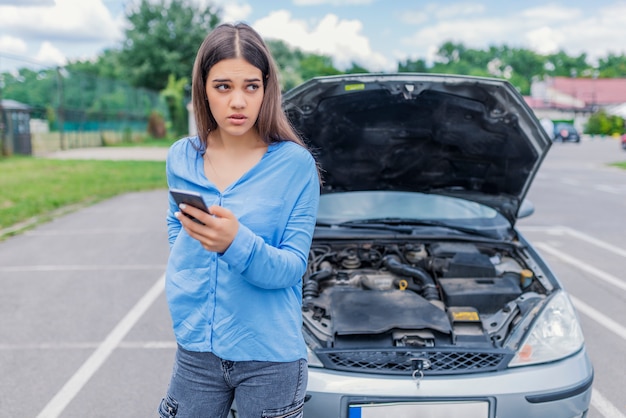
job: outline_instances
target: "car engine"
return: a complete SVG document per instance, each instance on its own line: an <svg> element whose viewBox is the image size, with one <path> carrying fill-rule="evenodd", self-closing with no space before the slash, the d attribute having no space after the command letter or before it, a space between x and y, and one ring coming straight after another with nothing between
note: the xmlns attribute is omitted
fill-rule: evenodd
<svg viewBox="0 0 626 418"><path fill-rule="evenodd" d="M342 351L353 362L387 370L391 360L376 360L385 363L372 366L357 357L365 355L363 350L437 348L453 350L470 347L475 351L499 349L517 324L531 308L545 298L546 289L525 260L528 256L515 246L459 242L391 243L362 241L358 242L324 243L314 242L310 252L309 267L303 282L303 313L305 333L308 342L319 349L320 354Z"/></svg>

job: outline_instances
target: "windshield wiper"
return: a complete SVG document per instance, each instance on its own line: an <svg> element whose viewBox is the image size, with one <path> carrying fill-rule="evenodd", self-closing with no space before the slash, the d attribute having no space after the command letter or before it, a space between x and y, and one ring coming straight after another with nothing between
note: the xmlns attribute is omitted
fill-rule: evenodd
<svg viewBox="0 0 626 418"><path fill-rule="evenodd" d="M413 233L414 228L404 225L388 223L383 221L379 222L375 220L362 220L357 221L347 221L338 223L320 222L315 223L318 226L329 227L363 229L367 229L384 230L408 234Z"/></svg>
<svg viewBox="0 0 626 418"><path fill-rule="evenodd" d="M371 219L366 219L342 222L337 226L348 227L358 227L369 228L373 226L377 226L383 228L401 228L404 233L405 228L412 232L414 226L428 226L444 228L472 235L485 237L493 239L494 238L494 234L468 227L450 224L445 222L434 220L409 219L403 218L373 218Z"/></svg>

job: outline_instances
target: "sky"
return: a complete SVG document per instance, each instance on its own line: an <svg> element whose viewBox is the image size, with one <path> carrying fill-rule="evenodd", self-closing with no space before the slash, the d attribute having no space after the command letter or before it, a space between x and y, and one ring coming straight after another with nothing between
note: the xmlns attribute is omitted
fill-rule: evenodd
<svg viewBox="0 0 626 418"><path fill-rule="evenodd" d="M331 56L337 69L346 69L354 62L371 71L395 71L399 61L424 59L431 64L438 48L446 41L461 43L471 49L486 49L491 45L530 49L542 54L564 51L572 57L584 53L593 61L611 54L626 54L626 0L527 0L523 1L481 0L253 0L193 0L200 7L212 4L222 8L222 21L229 22L243 21L251 25L266 39L279 39L304 51ZM37 68L62 65L69 61L93 59L104 50L121 48L126 21L126 14L138 0L0 0L0 73L22 67Z"/></svg>

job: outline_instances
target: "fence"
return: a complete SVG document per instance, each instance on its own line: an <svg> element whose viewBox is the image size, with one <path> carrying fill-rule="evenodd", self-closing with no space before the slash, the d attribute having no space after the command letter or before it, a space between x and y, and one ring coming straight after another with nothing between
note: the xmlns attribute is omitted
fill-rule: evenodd
<svg viewBox="0 0 626 418"><path fill-rule="evenodd" d="M40 121L36 125L43 128L30 132L33 155L60 149L90 146L97 146L132 140L146 133L149 118L152 112L159 112L167 121L168 117L167 105L158 92L132 87L126 82L96 76L84 70L79 70L79 65L74 64L65 67L32 69L24 67L10 72L0 72L0 99L10 99L27 106L31 120ZM0 136L4 144L8 143L8 133L3 131ZM95 71L92 65L84 67Z"/></svg>

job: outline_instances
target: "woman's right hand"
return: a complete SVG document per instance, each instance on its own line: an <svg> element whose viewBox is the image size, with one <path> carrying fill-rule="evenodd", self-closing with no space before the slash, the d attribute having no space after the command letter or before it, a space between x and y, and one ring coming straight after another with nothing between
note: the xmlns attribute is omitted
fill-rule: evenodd
<svg viewBox="0 0 626 418"><path fill-rule="evenodd" d="M239 223L232 211L218 205L214 205L209 208L210 214L189 205L181 204L179 208L183 212L176 212L175 215L180 222L187 233L193 238L199 241L205 250L221 253L226 251L234 239L238 231ZM204 224L203 225L190 219L185 213L195 218Z"/></svg>

